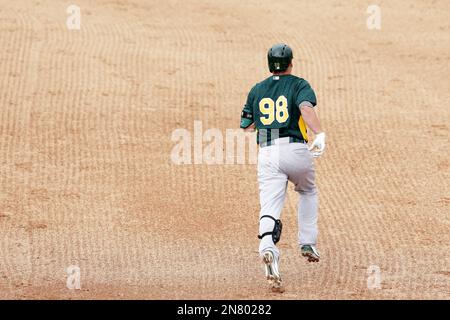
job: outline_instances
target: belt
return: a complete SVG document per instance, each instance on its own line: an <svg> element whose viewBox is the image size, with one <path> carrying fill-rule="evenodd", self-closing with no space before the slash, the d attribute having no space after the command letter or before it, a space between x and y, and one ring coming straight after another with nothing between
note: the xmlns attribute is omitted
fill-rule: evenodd
<svg viewBox="0 0 450 320"><path fill-rule="evenodd" d="M279 138L260 143L260 147L262 148L273 145L287 144L290 143L301 143L306 144L308 143L304 140L299 138L293 137L282 137L284 138Z"/></svg>

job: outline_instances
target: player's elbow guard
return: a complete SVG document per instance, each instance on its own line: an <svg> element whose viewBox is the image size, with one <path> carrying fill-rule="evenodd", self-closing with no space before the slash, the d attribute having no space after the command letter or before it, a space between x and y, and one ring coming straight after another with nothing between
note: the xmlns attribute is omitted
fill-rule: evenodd
<svg viewBox="0 0 450 320"><path fill-rule="evenodd" d="M241 117L240 128L245 129L246 129L252 125L254 121L253 120L253 114L249 112L244 108L244 109L241 114Z"/></svg>

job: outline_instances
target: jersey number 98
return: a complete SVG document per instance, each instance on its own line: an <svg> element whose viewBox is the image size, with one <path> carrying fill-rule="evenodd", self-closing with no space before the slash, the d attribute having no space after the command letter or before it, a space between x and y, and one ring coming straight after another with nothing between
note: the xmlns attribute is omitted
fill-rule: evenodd
<svg viewBox="0 0 450 320"><path fill-rule="evenodd" d="M262 124L267 126L272 124L275 120L280 124L284 123L288 120L289 116L288 107L288 102L286 97L282 95L275 102L270 98L265 98L260 101L259 106L260 112L265 116L260 116L260 120Z"/></svg>

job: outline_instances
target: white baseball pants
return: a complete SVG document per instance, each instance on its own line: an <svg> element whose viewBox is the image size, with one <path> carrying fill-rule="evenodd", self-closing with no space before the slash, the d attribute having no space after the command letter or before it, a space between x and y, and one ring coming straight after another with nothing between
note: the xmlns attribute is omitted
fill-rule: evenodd
<svg viewBox="0 0 450 320"><path fill-rule="evenodd" d="M318 231L317 225L318 215L318 196L315 184L315 172L312 154L308 149L308 145L303 143L289 143L289 138L281 138L274 140L275 144L267 147L260 148L258 158L258 177L260 192L260 218L265 215L269 215L276 219L280 219L281 212L283 207L286 194L287 183L290 181L295 185L295 190L299 193L298 216L298 223L299 227L298 240L299 245L315 245L317 241ZM269 249L279 258L279 250L274 243L270 234L261 239L259 250L260 254ZM260 235L273 231L275 223L271 218L262 218L260 221L259 231Z"/></svg>

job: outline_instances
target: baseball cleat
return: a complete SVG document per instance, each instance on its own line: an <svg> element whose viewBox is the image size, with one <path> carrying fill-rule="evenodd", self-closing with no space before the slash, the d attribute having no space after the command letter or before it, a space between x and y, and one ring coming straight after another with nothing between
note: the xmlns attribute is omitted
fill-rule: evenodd
<svg viewBox="0 0 450 320"><path fill-rule="evenodd" d="M275 293L283 293L285 292L285 288L284 287L281 279L278 280L271 283L271 291Z"/></svg>
<svg viewBox="0 0 450 320"><path fill-rule="evenodd" d="M271 286L272 293L273 292L283 293L285 291L282 282L278 264L278 259L276 259L272 251L265 251L262 256L262 260L264 264L265 270L266 278Z"/></svg>
<svg viewBox="0 0 450 320"><path fill-rule="evenodd" d="M301 252L302 256L307 258L308 260L308 262L319 262L320 258L320 255L318 251L315 246L311 245L303 245L301 248Z"/></svg>

